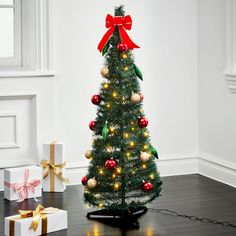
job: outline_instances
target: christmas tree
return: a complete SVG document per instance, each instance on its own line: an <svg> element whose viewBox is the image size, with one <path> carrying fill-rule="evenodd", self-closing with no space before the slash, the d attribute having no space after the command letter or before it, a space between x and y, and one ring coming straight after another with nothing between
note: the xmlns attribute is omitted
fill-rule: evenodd
<svg viewBox="0 0 236 236"><path fill-rule="evenodd" d="M90 159L90 164L87 175L82 178L82 182L85 187L84 194L85 202L92 206L99 207L108 210L126 210L130 208L134 209L147 204L159 196L161 189L161 183L155 160L158 156L156 149L152 146L147 128L148 121L144 114L142 107L143 95L141 94L139 82L144 79L140 70L135 64L131 49L139 48L129 37L126 31L131 29L132 21L130 15L126 16L122 6L115 8L115 16L107 15L106 22L107 31L98 46L99 51L105 56L105 67L101 69L101 74L104 80L101 84L99 94L93 95L91 99L92 103L97 106L97 116L95 120L90 122L89 126L93 133L93 148L85 153L86 158Z"/></svg>

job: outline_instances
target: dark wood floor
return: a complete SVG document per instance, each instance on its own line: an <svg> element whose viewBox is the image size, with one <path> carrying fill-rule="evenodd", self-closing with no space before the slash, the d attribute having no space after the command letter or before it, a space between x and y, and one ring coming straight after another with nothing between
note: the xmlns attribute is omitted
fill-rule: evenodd
<svg viewBox="0 0 236 236"><path fill-rule="evenodd" d="M221 226L198 222L165 214L160 214L156 212L149 211L139 219L140 225L140 230L130 229L123 229L93 220L89 220L85 217L87 212L93 210L88 208L83 204L82 195L83 188L80 186L71 186L62 194L44 193L42 199L39 203L45 206L53 206L67 210L69 219L69 226L67 230L59 231L49 235L56 236L77 236L81 235L92 236L114 236L123 235L162 236L222 236L236 236L236 229ZM149 207L156 208L165 208L186 214L212 218L224 221L230 221L236 225L236 189L199 175L188 175L184 176L168 177L163 178L163 193L161 197L152 203ZM4 235L3 230L3 224L4 216L12 215L17 213L18 209L30 209L34 208L36 204L33 200L29 200L22 203L11 202L4 200L2 191L0 194L0 235Z"/></svg>

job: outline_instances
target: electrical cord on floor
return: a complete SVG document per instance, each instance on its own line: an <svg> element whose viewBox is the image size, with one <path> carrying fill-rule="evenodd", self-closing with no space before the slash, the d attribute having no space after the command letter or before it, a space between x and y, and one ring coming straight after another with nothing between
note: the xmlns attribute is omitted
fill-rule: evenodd
<svg viewBox="0 0 236 236"><path fill-rule="evenodd" d="M231 227L236 229L236 225L226 221L220 221L212 219L206 218L201 218L194 216L187 215L183 214L170 210L166 209L162 209L148 208L150 210L158 213L165 214L169 214L171 215L180 217L192 220L201 222L202 223L207 223L216 225L220 225L226 227Z"/></svg>

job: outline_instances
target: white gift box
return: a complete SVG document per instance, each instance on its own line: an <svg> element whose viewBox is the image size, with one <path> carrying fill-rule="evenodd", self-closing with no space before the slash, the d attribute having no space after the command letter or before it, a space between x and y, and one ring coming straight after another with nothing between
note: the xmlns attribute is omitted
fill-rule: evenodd
<svg viewBox="0 0 236 236"><path fill-rule="evenodd" d="M40 219L39 224L36 230L30 229L30 226L32 222L33 217L28 217L30 218L15 219L14 222L14 231L13 235L16 236L35 236L42 235L42 219ZM54 213L50 214L46 214L47 218L47 233L49 233L65 229L68 227L67 216L67 211L57 209L59 210ZM10 220L16 218L20 217L20 215L14 215L16 216L5 217L5 234L3 235L10 236L11 236L10 231Z"/></svg>
<svg viewBox="0 0 236 236"><path fill-rule="evenodd" d="M21 192L23 188L26 188L27 194L24 199L41 197L42 195L42 170L40 167L36 166L24 166L26 167L22 167L14 168L4 169L4 198L9 200L11 201L16 200L20 200ZM34 192L33 194L32 188L34 188ZM25 183L26 179L28 181ZM28 175L27 177L27 173L28 171ZM28 186L27 188L24 186Z"/></svg>
<svg viewBox="0 0 236 236"><path fill-rule="evenodd" d="M65 162L64 151L64 143L60 142L47 142L43 144L43 159L48 161L49 162L54 165L59 165L64 163ZM61 192L65 191L66 187L66 184L62 181L54 174L52 169L51 168L48 175L43 181L43 191L48 192ZM62 176L66 175L65 174L65 168L61 168Z"/></svg>

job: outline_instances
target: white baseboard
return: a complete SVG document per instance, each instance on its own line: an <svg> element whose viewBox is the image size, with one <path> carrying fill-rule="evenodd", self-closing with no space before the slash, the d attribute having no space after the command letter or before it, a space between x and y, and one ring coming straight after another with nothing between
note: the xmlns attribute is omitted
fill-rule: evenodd
<svg viewBox="0 0 236 236"><path fill-rule="evenodd" d="M85 176L87 172L88 166L80 166L76 167L72 167L66 168L66 176L69 180L70 181L68 185L76 185L81 184L81 180L83 176Z"/></svg>
<svg viewBox="0 0 236 236"><path fill-rule="evenodd" d="M160 171L162 177L163 176L167 176L184 175L198 173L198 161L196 157L196 155L176 155L172 154L161 158L163 159L157 161L157 165ZM66 175L70 180L70 185L82 184L81 183L81 178L86 175L88 166L77 167L73 167L73 165L70 165L70 167L66 169Z"/></svg>
<svg viewBox="0 0 236 236"><path fill-rule="evenodd" d="M157 165L160 170L161 176L168 176L183 175L194 174L198 173L234 187L236 187L236 163L234 163L215 157L202 153L197 154L185 154L181 155L179 154L174 154L163 156L157 161ZM71 163L66 169L66 177L68 177L70 181L70 185L76 185L81 184L81 178L86 175L88 166L79 166L73 163ZM3 169L0 169L0 191L3 190Z"/></svg>
<svg viewBox="0 0 236 236"><path fill-rule="evenodd" d="M161 176L168 176L183 175L194 174L198 173L198 162L197 158L193 156L188 156L190 157L179 158L181 157L175 158L171 158L159 160L157 161L157 165L160 171Z"/></svg>
<svg viewBox="0 0 236 236"><path fill-rule="evenodd" d="M168 176L183 175L194 174L198 173L231 186L236 187L236 163L231 162L215 157L202 153L197 154L187 155L174 155L174 154L162 157L162 159L157 161L157 165L160 170L161 176ZM82 176L86 175L87 169L87 165L82 167L74 167L76 168L71 167L67 169L67 175L70 179L71 185L80 184L80 179L81 181Z"/></svg>
<svg viewBox="0 0 236 236"><path fill-rule="evenodd" d="M198 158L198 170L199 174L200 174L213 179L221 182L236 188L236 163L230 162L217 157L212 156L204 153L199 153Z"/></svg>

